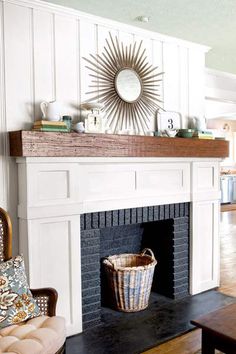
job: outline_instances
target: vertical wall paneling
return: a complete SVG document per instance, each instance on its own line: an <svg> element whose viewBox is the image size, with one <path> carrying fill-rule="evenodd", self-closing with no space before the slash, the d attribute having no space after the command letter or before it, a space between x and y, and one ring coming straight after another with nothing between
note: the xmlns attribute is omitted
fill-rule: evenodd
<svg viewBox="0 0 236 354"><path fill-rule="evenodd" d="M5 207L6 209L7 199L7 175L6 152L6 128L5 95L5 75L4 71L5 67L4 56L4 19L3 14L4 16L4 3L1 3L0 10L0 206Z"/></svg>
<svg viewBox="0 0 236 354"><path fill-rule="evenodd" d="M125 47L126 46L132 44L134 41L134 34L132 33L126 32L119 30L119 36L118 34L119 41L123 43Z"/></svg>
<svg viewBox="0 0 236 354"><path fill-rule="evenodd" d="M33 13L33 42L34 54L33 52L34 60L34 78L35 106L35 118L40 119L42 115L39 106L40 102L45 101L52 101L54 98L54 59L53 28L53 15L44 11L37 10L35 9Z"/></svg>
<svg viewBox="0 0 236 354"><path fill-rule="evenodd" d="M159 73L163 72L163 42L155 40L153 40L152 43L152 54L153 60L152 58L153 66L158 67L158 68L156 72L160 72ZM161 75L161 76L155 78L155 79L159 80L162 80L157 83L159 85L158 89L159 89L157 93L160 95L159 97L161 101L163 101L164 97L163 96L164 76L165 75ZM151 130L156 130L157 128L157 124L156 122L157 116L154 117L153 126L150 127ZM164 103L159 101L158 105L163 108Z"/></svg>
<svg viewBox="0 0 236 354"><path fill-rule="evenodd" d="M96 31L96 27L93 23L82 20L80 20L80 31L79 46L80 68L80 102L82 103L89 99L92 95L87 94L91 89L90 85L92 85L92 80L93 80L89 74L89 70L85 67L89 64L82 57L89 58L90 54L97 54Z"/></svg>
<svg viewBox="0 0 236 354"><path fill-rule="evenodd" d="M146 63L148 63L147 68L149 65L153 65L153 41L149 38L145 36L136 35L134 36L136 43L137 41L137 46L142 40L142 50L145 49ZM149 124L148 122L149 130L150 130L153 128L154 124L154 120L152 115L149 115Z"/></svg>
<svg viewBox="0 0 236 354"><path fill-rule="evenodd" d="M6 104L7 126L7 130L15 130L24 128L28 128L31 126L32 118L32 61L31 20L31 11L28 7L19 6L9 3L5 3L4 9L5 39L5 67L6 89Z"/></svg>
<svg viewBox="0 0 236 354"><path fill-rule="evenodd" d="M78 47L77 36L78 30L76 18L67 16L63 16L55 15L55 55L56 89L56 99L61 103L61 113L74 116L74 117L78 115L78 82L79 78L78 57Z"/></svg>
<svg viewBox="0 0 236 354"><path fill-rule="evenodd" d="M164 78L163 76L164 82L164 109L170 111L175 111L179 112L180 108L180 101L179 82L180 78L179 67L179 48L176 44L170 43L163 43L163 64Z"/></svg>
<svg viewBox="0 0 236 354"><path fill-rule="evenodd" d="M196 49L192 48L189 51L189 115L192 116L204 117L204 108L205 86L205 74L204 70L205 66L205 53Z"/></svg>
<svg viewBox="0 0 236 354"><path fill-rule="evenodd" d="M184 47L179 47L179 85L180 101L179 112L181 113L182 117L182 123L183 127L187 127L187 121L189 114L189 99L188 94L189 80L188 59L188 49Z"/></svg>

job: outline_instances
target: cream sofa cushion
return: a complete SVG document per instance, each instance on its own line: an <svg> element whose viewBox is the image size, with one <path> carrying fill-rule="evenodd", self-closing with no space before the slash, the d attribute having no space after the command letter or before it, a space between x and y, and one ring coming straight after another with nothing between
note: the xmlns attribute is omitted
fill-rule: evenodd
<svg viewBox="0 0 236 354"><path fill-rule="evenodd" d="M31 319L23 323L17 325L13 325L0 330L0 354L55 354L63 344L65 340L66 336L65 329L65 322L64 318L57 316L52 317L44 316L39 316L39 317Z"/></svg>

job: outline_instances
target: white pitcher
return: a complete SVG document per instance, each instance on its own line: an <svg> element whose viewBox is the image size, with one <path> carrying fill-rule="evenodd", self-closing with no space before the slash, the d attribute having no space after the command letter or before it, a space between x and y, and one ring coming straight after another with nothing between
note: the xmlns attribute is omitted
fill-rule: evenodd
<svg viewBox="0 0 236 354"><path fill-rule="evenodd" d="M42 113L42 118L46 120L53 121L59 121L61 117L61 109L60 105L57 101L53 101L49 102L44 101L42 102L41 102L40 106Z"/></svg>

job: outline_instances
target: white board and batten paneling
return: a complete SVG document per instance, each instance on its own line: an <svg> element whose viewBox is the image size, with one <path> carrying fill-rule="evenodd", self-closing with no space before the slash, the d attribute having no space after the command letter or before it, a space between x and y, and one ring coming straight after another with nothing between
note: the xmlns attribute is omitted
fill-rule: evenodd
<svg viewBox="0 0 236 354"><path fill-rule="evenodd" d="M185 126L188 114L201 115L204 97L202 82L204 74L204 58L207 47L163 35L77 11L37 0L0 0L0 100L1 104L0 117L0 132L29 128L34 120L41 117L39 103L44 100L50 101L55 99L61 101L62 107L62 113L71 115L77 121L80 113L79 104L89 98L87 94L91 80L83 58L102 51L105 41L109 33L116 34L127 46L130 42L143 40L149 62L164 72L163 81L160 85L160 98L165 102L161 105L166 109L177 111L182 114ZM1 138L0 181L0 189L1 203L9 209L14 209L10 204L16 203L16 198L13 193L17 194L10 184L15 185L16 180L12 177L8 182L8 176L15 174L14 167L6 161L7 149L6 137ZM150 130L157 126L155 120L150 120Z"/></svg>

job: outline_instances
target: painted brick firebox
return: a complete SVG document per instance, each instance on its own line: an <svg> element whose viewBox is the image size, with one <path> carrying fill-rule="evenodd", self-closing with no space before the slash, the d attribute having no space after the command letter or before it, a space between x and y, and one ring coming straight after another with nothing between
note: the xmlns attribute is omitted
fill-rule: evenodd
<svg viewBox="0 0 236 354"><path fill-rule="evenodd" d="M144 247L148 247L152 249L158 262L154 275L153 286L151 290L175 299L189 295L189 203L180 203L178 204L172 204L129 209L90 213L81 215L81 253L82 275L82 299L83 325L84 329L95 326L100 323L101 317L101 304L105 306L107 302L106 297L108 293L106 287L106 282L101 264L102 258L110 255L126 253L139 253Z"/></svg>

